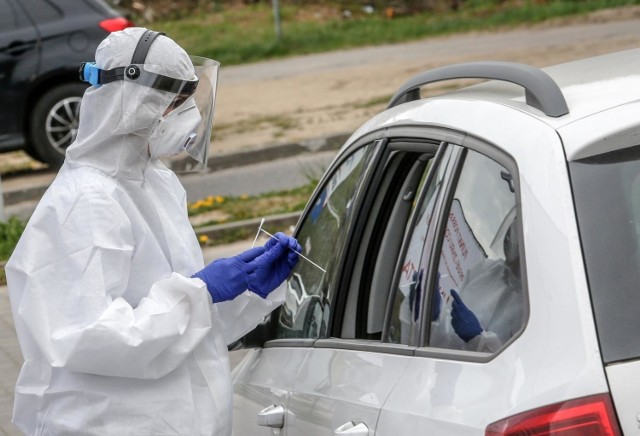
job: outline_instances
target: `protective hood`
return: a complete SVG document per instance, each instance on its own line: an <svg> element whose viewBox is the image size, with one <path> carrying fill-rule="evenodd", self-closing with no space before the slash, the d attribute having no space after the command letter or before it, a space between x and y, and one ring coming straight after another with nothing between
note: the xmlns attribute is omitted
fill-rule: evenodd
<svg viewBox="0 0 640 436"><path fill-rule="evenodd" d="M99 87L90 87L85 93L81 104L78 134L75 141L67 150L66 159L71 166L86 165L96 168L111 176L128 179L142 180L144 171L150 158L148 147L148 140L166 110L175 98L175 94L122 80L106 84ZM145 61L145 68L151 72L182 80L191 80L195 75L194 67L187 53L171 39L160 34L151 45ZM140 28L128 28L122 31L112 33L97 47L95 59L97 67L107 70L129 65L141 35L148 29Z"/></svg>

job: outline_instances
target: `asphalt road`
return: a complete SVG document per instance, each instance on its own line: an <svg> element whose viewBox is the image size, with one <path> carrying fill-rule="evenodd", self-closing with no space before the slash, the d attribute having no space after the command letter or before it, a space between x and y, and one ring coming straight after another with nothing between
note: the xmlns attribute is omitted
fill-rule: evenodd
<svg viewBox="0 0 640 436"><path fill-rule="evenodd" d="M331 52L222 68L220 75L220 86L243 84L248 82L278 79L282 80L301 75L326 71L333 72L368 66L383 68L389 65L404 63L410 63L427 58L435 61L453 56L474 58L478 57L493 58L498 54L515 51L524 52L546 48L550 50L564 46L585 46L594 41L603 42L631 38L637 39L640 19L632 14L623 21L577 23L558 27L541 26L529 27L494 33L486 32L459 34L399 44L391 44Z"/></svg>
<svg viewBox="0 0 640 436"><path fill-rule="evenodd" d="M280 191L307 184L313 179L318 180L322 175L335 155L336 150L317 153L313 153L274 160L270 160L255 164L226 169L180 176L181 181L187 192L187 198L189 202L195 201L213 195L229 196L252 195L257 195L267 192Z"/></svg>

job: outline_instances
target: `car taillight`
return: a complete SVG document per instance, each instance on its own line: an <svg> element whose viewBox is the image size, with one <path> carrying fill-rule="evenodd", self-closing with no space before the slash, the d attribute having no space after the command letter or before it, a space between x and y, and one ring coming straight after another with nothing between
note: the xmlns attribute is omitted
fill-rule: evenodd
<svg viewBox="0 0 640 436"><path fill-rule="evenodd" d="M106 19L100 22L99 24L101 28L108 32L113 32L125 29L126 28L134 26L134 23L130 21L123 17L118 17L116 18Z"/></svg>
<svg viewBox="0 0 640 436"><path fill-rule="evenodd" d="M486 429L485 436L604 436L621 436L609 394L599 394L591 396L546 406L519 414L491 424Z"/></svg>

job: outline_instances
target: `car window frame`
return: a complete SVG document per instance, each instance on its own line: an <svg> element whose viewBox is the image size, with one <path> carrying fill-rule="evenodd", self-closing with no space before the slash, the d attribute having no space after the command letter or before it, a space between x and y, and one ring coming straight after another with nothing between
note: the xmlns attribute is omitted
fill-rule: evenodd
<svg viewBox="0 0 640 436"><path fill-rule="evenodd" d="M517 214L522 214L519 170L514 158L505 151L495 145L462 132L435 126L406 125L389 127L368 133L357 140L339 156L332 166L334 168L358 148L378 139L380 147L369 168L369 173L362 183L369 185L365 192L359 194L357 200L358 214L346 240L345 262L332 278L335 282L332 289L340 294L334 301L329 324L329 334L338 331L339 324L335 320L338 313L343 317L347 292L341 290L348 290L352 276L351 268L355 265L361 241L353 245L354 237L361 237L368 222L367 212L375 201L377 185L371 186L372 181L380 182L382 175L380 169L389 155L389 140L406 139L406 144L394 144L394 151L416 151L414 141L441 141L441 147L454 147L457 154L451 156L452 163L444 175L442 192L434 209L435 224L433 228L437 235L431 250L428 277L435 273L444 237L444 227L464 160L461 156L465 149L471 149L495 161L506 168L514 178ZM523 309L524 321L519 330L495 353L436 348L425 345L428 340L428 322L421 316L420 339L417 343L405 345L374 340L333 337L314 339L272 339L264 342L263 348L288 347L327 348L343 350L383 353L424 358L434 358L467 362L486 363L493 360L510 347L512 343L520 337L527 327L530 307L522 220L518 220L519 253L521 260L521 275L525 305ZM301 224L332 174L327 172L312 195L300 219L297 227ZM394 267L397 271L405 256L410 232L406 231ZM425 313L431 305L432 279L428 282L426 290L428 297L424 299L421 313ZM426 182L416 197L421 198L428 186ZM407 230L414 219L411 215L407 224ZM391 287L397 284L395 275Z"/></svg>
<svg viewBox="0 0 640 436"><path fill-rule="evenodd" d="M376 175L376 170L385 149L385 140L382 136L380 131L375 131L362 137L355 141L347 148L338 154L322 177L308 201L298 221L294 234L296 236L308 218L312 208L341 165L355 153L364 147L371 146L373 155L363 175L361 184L357 189L354 199L354 206L357 212L353 218L344 241L344 246L349 246L361 214L361 205L369 188L361 189L368 186ZM319 338L268 338L263 343L263 348L287 347L311 347ZM331 300L345 269L345 264L331 270L332 274L327 281L328 289L327 298ZM262 325L270 332L270 336L275 335L277 314L282 309L278 308L269 315L269 320ZM333 331L332 327L335 317L335 306L336 302L331 309L327 327L329 332Z"/></svg>
<svg viewBox="0 0 640 436"><path fill-rule="evenodd" d="M423 126L409 125L407 126L397 126L384 129L384 137L394 142L385 142L384 152L379 163L379 168L386 164L391 152L400 151L416 153L432 153L435 159L442 144L454 140L459 142L464 139L465 134L448 129L430 126ZM329 348L345 350L373 352L409 356L414 356L417 346L413 344L400 344L384 342L380 340L357 339L351 338L329 337L331 338L317 339L313 344L313 348ZM362 247L362 241L358 239L356 244L352 238L346 257L345 265L350 265L343 270L350 273L341 275L340 282L335 289L342 290L342 297L341 306L336 306L331 313L344 315L344 306L347 292L350 288L350 284L353 274L352 267ZM358 237L361 237L366 227L370 222L369 212L376 199L381 195L378 191L379 184L369 186L369 192L363 204L365 211L361 210L356 224ZM340 330L341 324L331 323L332 333ZM398 256L396 261L391 263L394 272L401 261ZM398 254L400 253L407 237L407 233L405 230ZM382 171L378 170L378 183L383 179ZM416 192L416 198L422 194L422 190L426 189L427 182L420 192ZM407 225L412 221L413 211L407 221ZM369 262L374 262L378 256L374 256Z"/></svg>
<svg viewBox="0 0 640 436"><path fill-rule="evenodd" d="M410 221L414 206L408 211L398 215L402 190L410 177L418 174L414 172L420 166L424 167L419 174L423 175L430 161L435 158L440 144L435 141L422 140L413 144L411 150L406 150L407 140L393 138L387 145L385 156L385 168L381 171L381 180L370 192L370 207L363 213L367 218L362 221L363 232L356 244L352 244L353 258L357 259L356 264L348 269L351 273L351 280L339 289L344 289L342 297L347 299L358 298L355 327L356 339L369 340L361 336L368 336L367 328L370 321L369 307L374 288L371 284L376 278L386 278L389 288L393 280L395 263L381 272L376 267L381 258L386 256L380 251L392 249L390 258L394 258L401 248L401 244L405 237L406 226ZM403 214L408 215L401 229L395 229L403 234L398 243L389 238L389 221L401 219ZM408 172L403 173L403 177L388 173L387 171L397 171L399 166L409 166ZM333 335L344 339L343 323L337 325L334 332L340 331L341 335ZM384 295L385 305L383 318L387 320L386 308L389 291ZM384 227L383 232L375 233L381 223ZM419 159L425 155L430 155L429 160ZM389 197L393 204L384 204ZM413 192L413 198L417 198L418 192ZM384 209L385 217L379 214ZM398 245L397 249L393 249L393 244ZM401 182L396 185L392 182ZM358 261L362 261L358 267Z"/></svg>

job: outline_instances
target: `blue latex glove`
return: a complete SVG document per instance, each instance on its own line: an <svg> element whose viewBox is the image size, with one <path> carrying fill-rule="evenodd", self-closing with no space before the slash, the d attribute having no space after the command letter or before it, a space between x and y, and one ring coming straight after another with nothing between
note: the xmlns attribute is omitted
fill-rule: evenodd
<svg viewBox="0 0 640 436"><path fill-rule="evenodd" d="M452 309L451 313L452 319L451 323L457 335L466 342L468 342L478 335L482 333L483 330L477 318L473 313L463 302L461 298L455 290L451 289L450 292L454 300L452 304Z"/></svg>
<svg viewBox="0 0 640 436"><path fill-rule="evenodd" d="M248 288L253 292L264 298L284 281L290 274L293 268L299 260L299 256L297 252L301 252L302 248L294 238L279 232L264 245L265 252L255 259L256 267L249 275Z"/></svg>
<svg viewBox="0 0 640 436"><path fill-rule="evenodd" d="M440 282L439 284L440 278L440 271L437 274L435 286L433 295L432 299L431 312L431 321L435 321L439 318L442 305L442 300Z"/></svg>
<svg viewBox="0 0 640 436"><path fill-rule="evenodd" d="M212 262L203 269L192 276L199 278L205 283L214 303L217 303L233 299L248 289L249 278L251 273L257 269L257 258L266 253L265 247L257 247L246 251L236 256L216 260Z"/></svg>

